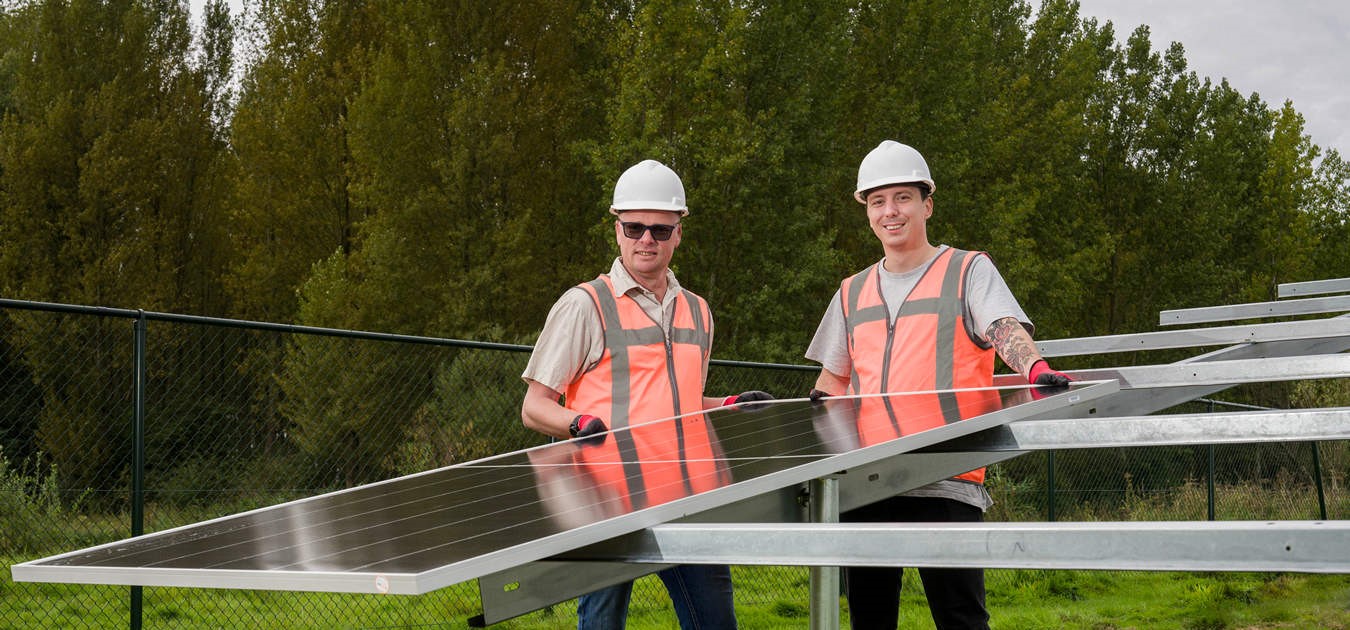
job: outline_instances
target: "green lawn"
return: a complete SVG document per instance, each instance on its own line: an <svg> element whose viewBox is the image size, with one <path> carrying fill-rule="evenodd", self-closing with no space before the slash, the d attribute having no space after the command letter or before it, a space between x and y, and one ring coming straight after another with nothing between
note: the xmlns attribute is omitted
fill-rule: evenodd
<svg viewBox="0 0 1350 630"><path fill-rule="evenodd" d="M1350 575L1340 575L989 570L986 576L994 630L1073 628L1097 630L1350 629ZM465 620L478 612L475 587L465 583L426 596L403 597L147 587L144 597L145 628L247 627L251 630L291 628L467 628ZM88 628L127 627L127 588L119 587L13 583L6 574L0 582L0 628ZM738 619L743 630L807 627L807 570L799 568L735 567ZM674 629L678 627L661 584L653 576L638 581L628 627L637 630ZM933 628L916 572L907 570L901 606L902 628ZM575 605L569 602L496 626L524 630L565 628L575 625Z"/></svg>
<svg viewBox="0 0 1350 630"><path fill-rule="evenodd" d="M1079 628L1097 630L1138 629L1239 629L1275 628L1350 629L1350 575L1215 573L1037 571L989 571L989 604L995 629L1008 630L1043 628ZM914 607L922 608L922 601L913 600Z"/></svg>
<svg viewBox="0 0 1350 630"><path fill-rule="evenodd" d="M987 574L988 603L994 630L1070 629L1099 630L1309 629L1350 630L1350 575L1190 573L989 570ZM742 629L805 628L807 621L805 570L736 568L738 618ZM916 571L906 571L901 604L901 629L933 628ZM679 628L665 606L634 605L629 627L638 630ZM756 571L799 571L802 580L786 591L768 592L757 589ZM554 628L557 618L511 626L519 628Z"/></svg>

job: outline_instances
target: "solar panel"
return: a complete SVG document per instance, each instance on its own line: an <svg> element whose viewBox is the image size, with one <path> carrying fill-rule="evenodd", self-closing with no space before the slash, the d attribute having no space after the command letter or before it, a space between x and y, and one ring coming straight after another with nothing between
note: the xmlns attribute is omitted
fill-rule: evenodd
<svg viewBox="0 0 1350 630"><path fill-rule="evenodd" d="M422 593L806 481L834 471L916 449L1090 397L1117 391L1113 383L1079 383L1063 394L1037 401L1025 386L839 398L819 403L798 399L719 409L641 424L591 438L556 443L332 493L20 564L12 568L15 581L28 581L415 594ZM898 425L901 419L934 427L897 438L887 437L885 427Z"/></svg>

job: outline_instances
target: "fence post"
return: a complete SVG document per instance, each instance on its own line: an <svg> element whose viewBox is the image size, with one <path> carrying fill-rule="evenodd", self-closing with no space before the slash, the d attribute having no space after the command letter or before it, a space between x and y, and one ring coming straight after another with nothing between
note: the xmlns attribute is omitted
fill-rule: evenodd
<svg viewBox="0 0 1350 630"><path fill-rule="evenodd" d="M1215 481L1216 467L1215 446L1211 444L1207 446L1207 516L1209 521L1214 521L1216 517L1215 511ZM1214 400L1207 400L1207 413L1214 413Z"/></svg>
<svg viewBox="0 0 1350 630"><path fill-rule="evenodd" d="M1320 514L1320 520L1324 521L1328 519L1322 479L1318 442L1311 442L1314 479L1317 492L1318 502Z"/></svg>
<svg viewBox="0 0 1350 630"><path fill-rule="evenodd" d="M146 369L145 363L146 319L144 310L138 310L138 315L134 323L134 376L132 473L131 520L131 533L133 537L144 534L144 408ZM139 630L142 626L142 586L132 586L130 592L130 614L129 625L132 630Z"/></svg>
<svg viewBox="0 0 1350 630"><path fill-rule="evenodd" d="M1047 450L1047 505L1048 511L1047 516L1047 520L1051 522L1056 521L1054 462L1054 450Z"/></svg>

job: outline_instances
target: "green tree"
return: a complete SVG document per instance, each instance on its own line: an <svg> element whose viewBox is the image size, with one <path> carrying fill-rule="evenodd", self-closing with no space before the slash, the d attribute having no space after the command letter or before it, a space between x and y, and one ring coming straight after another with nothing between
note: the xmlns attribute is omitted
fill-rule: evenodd
<svg viewBox="0 0 1350 630"><path fill-rule="evenodd" d="M1106 248L1096 225L1096 208L1085 205L1084 171L1081 158L1089 144L1088 105L1100 91L1112 43L1108 34L1078 20L1076 6L1064 1L1043 3L1034 20L1028 23L1020 2L999 7L1003 18L991 24L990 35L973 38L980 52L973 58L969 73L992 75L967 87L973 98L966 134L958 137L958 171L937 200L942 214L937 235L953 245L989 251L1044 338L1080 334L1084 327L1081 307L1088 299L1094 278L1101 278Z"/></svg>
<svg viewBox="0 0 1350 630"><path fill-rule="evenodd" d="M350 253L355 245L356 226L371 210L351 198L352 162L346 123L349 104L367 70L369 50L379 41L379 3L312 0L289 2L269 0L259 3L244 32L255 59L244 74L230 131L236 161L236 204L232 209L231 228L238 249L229 278L235 313L243 317L274 321L294 321L297 311L296 291L308 276L313 265L335 252Z"/></svg>
<svg viewBox="0 0 1350 630"><path fill-rule="evenodd" d="M1086 197L1097 210L1097 219L1087 227L1102 235L1105 262L1100 279L1089 293L1097 302L1086 322L1093 327L1092 335L1127 331L1143 317L1135 308L1150 308L1138 299L1149 279L1140 271L1154 263L1146 258L1147 227L1141 219L1147 209L1156 204L1156 188L1138 162L1145 152L1142 136L1162 61L1151 48L1147 27L1141 27L1130 36L1122 47L1114 47L1110 56L1106 79L1088 107L1088 123L1091 131L1086 153L1088 162L1096 168L1087 173Z"/></svg>
<svg viewBox="0 0 1350 630"><path fill-rule="evenodd" d="M352 156L350 189L356 204L376 209L357 226L352 247L327 256L301 288L301 321L311 324L483 339L518 339L537 329L557 293L596 271L586 263L597 256L577 240L600 214L590 212L598 191L569 146L596 133L603 118L591 95L603 92L604 84L586 70L604 62L596 57L606 30L600 18L613 12L606 4L547 1L528 6L504 4L417 2L389 6L382 38L371 46L369 73L343 119ZM289 352L283 385L303 435L324 436L354 420L351 413L329 411L358 404L397 410L377 420L392 427L426 428L421 415L393 404L379 405L380 397L407 396L407 391L379 391L345 380L317 388L300 376L345 363L342 353ZM431 395L436 363L427 363L410 379L413 403ZM390 442L358 450L367 464L392 472ZM324 447L322 438L306 438L306 451ZM372 371L401 369L394 363L371 364Z"/></svg>
<svg viewBox="0 0 1350 630"><path fill-rule="evenodd" d="M1260 198L1251 227L1256 232L1259 248L1251 253L1252 264L1249 294L1259 300L1273 300L1278 297L1277 284L1310 277L1314 258L1312 215L1306 210L1314 181L1313 165L1316 149L1304 131L1304 119L1287 100L1275 116L1264 170L1258 174Z"/></svg>
<svg viewBox="0 0 1350 630"><path fill-rule="evenodd" d="M1350 258L1342 254L1350 249L1350 164L1346 163L1337 151L1333 150L1326 154L1316 167L1306 210L1311 216L1313 224L1313 262L1314 270L1309 279L1350 277Z"/></svg>
<svg viewBox="0 0 1350 630"><path fill-rule="evenodd" d="M682 284L707 298L717 317L715 355L765 360L798 360L817 317L784 305L823 304L836 277L830 235L823 219L820 193L838 193L833 181L822 180L820 170L834 164L825 131L836 115L836 87L824 79L840 68L847 15L845 3L827 2L793 9L770 3L747 4L651 2L640 4L614 40L611 56L617 60L606 135L598 141L579 145L592 157L592 170L608 189L624 168L644 158L660 159L682 176L691 209L674 265ZM595 234L613 251L610 221L602 221ZM798 37L805 29L832 35L807 41Z"/></svg>
<svg viewBox="0 0 1350 630"><path fill-rule="evenodd" d="M697 104L708 108L698 114L694 138L684 140L695 167L691 201L702 212L691 221L690 249L680 255L687 282L708 299L718 318L714 354L724 357L798 363L823 308L840 279L840 257L833 246L838 230L827 222L827 208L850 207L849 170L837 160L833 132L841 117L843 102L835 79L845 65L851 2L819 2L805 7L762 1L723 19L694 76ZM800 33L814 33L819 37L801 38ZM672 130L678 129L678 119L670 121Z"/></svg>
<svg viewBox="0 0 1350 630"><path fill-rule="evenodd" d="M536 329L557 292L582 278L577 274L596 254L574 237L596 221L589 211L600 192L568 148L575 140L596 134L602 119L592 95L602 92L604 84L584 70L602 64L595 54L605 32L596 17L610 13L605 5L567 1L520 6L473 3L405 3L387 18L400 25L386 40L366 86L353 101L349 124L358 174L353 187L362 202L381 210L361 226L359 250L332 263L346 274L342 293L359 308L339 317L345 323L399 331L482 338L523 335Z"/></svg>
<svg viewBox="0 0 1350 630"><path fill-rule="evenodd" d="M35 2L19 6L10 15L5 71L11 90L0 133L0 284L8 296L82 304L132 306L155 310L217 312L224 307L220 281L225 245L220 200L223 187L220 173L222 98L210 86L224 86L229 52L217 48L209 59L194 59L185 4L147 1L75 2ZM31 316L14 316L6 334L43 388L45 400L39 426L43 449L74 485L92 485L115 474L126 450L129 414L125 400L97 398L105 383L130 378L130 334L125 322L76 318L63 322Z"/></svg>
<svg viewBox="0 0 1350 630"><path fill-rule="evenodd" d="M1202 115L1202 132L1197 140L1195 190L1209 197L1207 206L1199 209L1209 223L1208 234L1218 236L1223 246L1212 254L1221 262L1209 277L1194 277L1190 285L1191 291L1175 291L1171 300L1153 308L1193 307L1225 302L1267 300L1266 286L1252 292L1253 253L1259 250L1256 226L1263 225L1268 217L1260 180L1267 166L1272 116L1256 94L1245 97L1223 80L1208 92Z"/></svg>

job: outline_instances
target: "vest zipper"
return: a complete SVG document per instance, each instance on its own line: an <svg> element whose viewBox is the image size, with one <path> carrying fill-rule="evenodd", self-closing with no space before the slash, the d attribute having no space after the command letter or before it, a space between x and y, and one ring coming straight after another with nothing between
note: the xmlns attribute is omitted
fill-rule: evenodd
<svg viewBox="0 0 1350 630"><path fill-rule="evenodd" d="M883 361L881 373L881 385L882 393L888 393L890 380L889 375L891 360L891 354L894 342L895 320L891 316L890 312L883 299L883 306L886 310L887 334L883 357ZM890 396L882 398L882 400L897 436L903 435Z"/></svg>
<svg viewBox="0 0 1350 630"><path fill-rule="evenodd" d="M667 362L668 377L670 381L673 394L674 414L679 416L682 412L680 402L680 397L677 377L673 363L673 345L671 340L667 337L664 342Z"/></svg>
<svg viewBox="0 0 1350 630"><path fill-rule="evenodd" d="M679 416L682 412L678 380L674 365L673 344L671 338L674 328L673 322L674 314L672 310L670 332L666 332L666 328L661 326L660 322L655 322L662 331L666 356L667 371L672 393L674 411L674 415ZM687 459L685 455L685 439L683 427L683 418L674 419L682 480L687 495L692 495L693 491ZM678 308L678 299L674 305Z"/></svg>
<svg viewBox="0 0 1350 630"><path fill-rule="evenodd" d="M876 274L876 288L880 303L885 313L886 328L887 332L882 364L880 383L880 393L888 393L890 381L889 376L892 350L894 342L894 334L896 326L896 318L892 316L889 305L886 301L881 285L881 270L878 268L874 270ZM903 435L890 397L883 397L882 401L897 436ZM904 307L902 302L898 309Z"/></svg>

